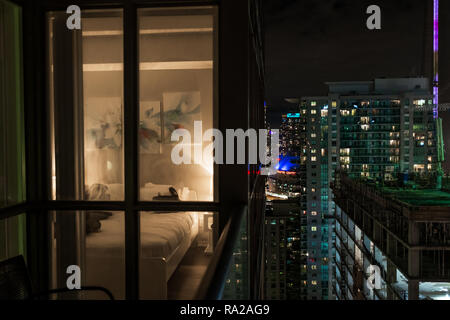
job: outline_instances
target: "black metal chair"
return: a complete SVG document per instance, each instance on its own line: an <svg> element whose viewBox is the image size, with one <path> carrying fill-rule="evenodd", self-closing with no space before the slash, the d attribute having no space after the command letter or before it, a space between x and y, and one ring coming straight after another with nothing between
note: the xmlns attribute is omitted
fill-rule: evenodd
<svg viewBox="0 0 450 320"><path fill-rule="evenodd" d="M67 292L94 291L101 291L107 295L110 300L114 300L112 293L106 288L94 286L86 286L79 289L74 289L62 288L49 290L45 292L33 293L32 284L23 256L22 255L0 262L0 300L24 300L44 298L48 299L49 295Z"/></svg>

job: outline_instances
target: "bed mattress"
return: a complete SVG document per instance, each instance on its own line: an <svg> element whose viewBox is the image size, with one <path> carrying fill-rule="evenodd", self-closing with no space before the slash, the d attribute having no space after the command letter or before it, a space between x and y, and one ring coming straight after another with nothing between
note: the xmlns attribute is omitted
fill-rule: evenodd
<svg viewBox="0 0 450 320"><path fill-rule="evenodd" d="M141 233L140 237L141 243L141 258L146 258L159 257L168 258L175 249L184 241L190 241L191 230L194 223L194 213L183 212L165 213L159 213L141 212ZM91 233L86 236L86 252L87 256L106 257L125 258L125 227L124 214L120 213L114 213L110 218L101 221L101 228L99 233Z"/></svg>

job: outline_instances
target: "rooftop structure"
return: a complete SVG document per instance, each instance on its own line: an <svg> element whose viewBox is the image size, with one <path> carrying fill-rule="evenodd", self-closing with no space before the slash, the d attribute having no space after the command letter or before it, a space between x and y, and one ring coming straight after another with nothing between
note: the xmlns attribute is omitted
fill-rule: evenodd
<svg viewBox="0 0 450 320"><path fill-rule="evenodd" d="M336 208L335 212L336 222L335 292L339 299L438 299L449 298L450 286L450 236L450 193L416 185L416 189L380 186L362 179L352 179L343 173L338 173L332 187L335 198ZM367 271L370 264L380 268L380 287L371 290L367 282L368 276Z"/></svg>

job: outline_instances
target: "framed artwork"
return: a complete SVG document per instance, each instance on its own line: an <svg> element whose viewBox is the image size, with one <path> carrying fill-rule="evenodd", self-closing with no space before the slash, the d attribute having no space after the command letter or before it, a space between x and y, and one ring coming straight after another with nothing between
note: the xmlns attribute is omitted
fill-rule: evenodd
<svg viewBox="0 0 450 320"><path fill-rule="evenodd" d="M163 108L164 112L163 121L163 135L165 143L171 143L171 135L174 130L182 128L189 130L193 136L194 122L196 120L201 120L201 106L200 91L191 91L189 92L169 92L163 93Z"/></svg>
<svg viewBox="0 0 450 320"><path fill-rule="evenodd" d="M161 145L163 133L163 129L161 125L161 105L160 101L142 101L140 104L139 138L140 152L146 154L156 154L161 152Z"/></svg>
<svg viewBox="0 0 450 320"><path fill-rule="evenodd" d="M91 98L88 98L85 104L84 112L85 144L85 151L93 150L112 149L119 150L122 146L122 117L123 113L122 100L120 97L95 97Z"/></svg>

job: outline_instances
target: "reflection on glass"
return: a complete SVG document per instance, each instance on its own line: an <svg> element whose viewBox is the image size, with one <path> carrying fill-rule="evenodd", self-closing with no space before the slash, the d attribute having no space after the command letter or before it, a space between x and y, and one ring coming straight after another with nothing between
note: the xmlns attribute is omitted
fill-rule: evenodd
<svg viewBox="0 0 450 320"><path fill-rule="evenodd" d="M26 260L26 214L22 214L16 216L0 220L0 261L8 259L19 255L23 255Z"/></svg>
<svg viewBox="0 0 450 320"><path fill-rule="evenodd" d="M222 300L245 300L249 299L249 285L248 262L248 254L247 215L245 215L242 220L239 233L239 237L237 241L234 245L232 261L228 271L227 278L223 292Z"/></svg>
<svg viewBox="0 0 450 320"><path fill-rule="evenodd" d="M22 61L22 33L21 26L22 20L20 7L7 1L0 1L0 45L0 207L16 204L25 200L25 168L24 133Z"/></svg>
<svg viewBox="0 0 450 320"><path fill-rule="evenodd" d="M171 156L172 150L176 143L171 141L171 136L175 129L185 129L190 132L191 140L188 144L193 158L194 152L194 121L201 121L202 128L198 131L200 136L213 126L215 97L214 82L214 68L216 68L214 53L215 27L215 10L211 7L200 8L174 8L142 9L138 11L139 20L140 98L139 110L140 118L139 128L140 168L140 199L150 201L166 200L173 201L214 201L214 169L212 152L206 153L196 164L192 158L189 164L176 165L172 161ZM203 150L211 140L201 143L202 136L196 142Z"/></svg>
<svg viewBox="0 0 450 320"><path fill-rule="evenodd" d="M69 265L80 266L82 286L98 286L103 287L111 291L115 299L125 299L125 225L123 212L97 211L87 211L83 212L50 212L49 217L51 224L51 266L51 288L66 288L66 281L69 276L66 272ZM103 292L87 292L82 292L57 295L59 299L108 299Z"/></svg>
<svg viewBox="0 0 450 320"><path fill-rule="evenodd" d="M140 218L141 232L140 239L141 243L140 262L140 299L193 299L213 253L217 237L217 214L206 212L141 212Z"/></svg>
<svg viewBox="0 0 450 320"><path fill-rule="evenodd" d="M123 136L122 132L123 112L123 28L122 12L118 10L99 11L95 10L88 10L82 12L82 31L70 30L66 27L67 14L63 12L53 12L48 14L48 35L49 39L48 72L52 157L52 199L71 200L123 200L124 195L123 178Z"/></svg>

